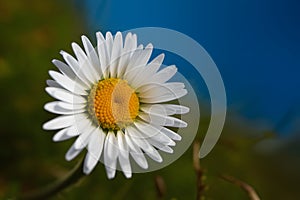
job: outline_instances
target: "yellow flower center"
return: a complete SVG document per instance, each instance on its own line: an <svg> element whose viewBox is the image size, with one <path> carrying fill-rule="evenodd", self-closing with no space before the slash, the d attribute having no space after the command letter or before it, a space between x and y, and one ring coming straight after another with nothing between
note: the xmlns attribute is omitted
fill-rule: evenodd
<svg viewBox="0 0 300 200"><path fill-rule="evenodd" d="M89 98L89 113L93 116L97 123L99 123L102 128L107 129L114 130L118 130L123 128L134 121L138 114L139 108L139 100L137 95L133 89L128 85L127 81L121 79L115 78L108 78L110 79L105 79L98 82L91 91Z"/></svg>

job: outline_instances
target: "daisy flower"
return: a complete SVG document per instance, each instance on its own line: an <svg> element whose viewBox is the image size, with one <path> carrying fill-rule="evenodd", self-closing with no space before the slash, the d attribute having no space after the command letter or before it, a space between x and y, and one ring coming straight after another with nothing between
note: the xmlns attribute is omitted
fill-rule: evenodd
<svg viewBox="0 0 300 200"><path fill-rule="evenodd" d="M96 32L97 44L95 49L86 36L82 36L83 49L77 43L72 43L72 47L75 57L61 50L64 62L55 59L52 61L59 71L48 71L53 80L47 80L46 92L57 100L44 104L47 111L61 115L43 124L43 130L59 130L53 137L53 141L63 141L74 137L78 137L65 155L66 160L73 160L84 148L88 148L84 161L83 173L89 174L100 160L104 163L108 179L114 178L118 166L128 179L132 176L131 158L143 169L148 169L148 163L145 155L157 162L163 162L159 151L173 153L171 146L175 146L175 141L181 140L181 136L168 128L173 127L186 127L187 123L173 116L177 114L181 115L189 112L189 108L181 105L170 104L169 101L175 100L187 94L184 84L180 82L167 82L177 73L177 68L173 65L160 69L164 58L164 54L159 55L151 61L149 61L153 48L152 44L148 44L145 48L141 45L137 46L137 36L131 33L127 34L124 40L120 31L113 37L109 31L104 37L100 32Z"/></svg>

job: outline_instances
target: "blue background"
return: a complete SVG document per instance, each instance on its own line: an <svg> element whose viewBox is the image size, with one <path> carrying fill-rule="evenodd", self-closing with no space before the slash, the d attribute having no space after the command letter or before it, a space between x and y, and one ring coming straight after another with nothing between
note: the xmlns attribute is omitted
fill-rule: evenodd
<svg viewBox="0 0 300 200"><path fill-rule="evenodd" d="M299 105L300 95L299 91L300 81L300 53L299 48L300 36L300 2L296 0L248 0L236 1L232 0L222 1L213 0L207 1L188 0L142 1L137 0L125 1L87 0L84 4L87 26L91 32L100 31L124 31L132 28L150 26L170 28L186 34L199 42L209 53L217 65L223 78L227 92L229 108L237 111L247 118L255 120L262 120L271 127L276 126L284 117L289 116L283 127L278 128L278 132L287 135L300 129L295 125L299 115ZM187 64L183 61L175 65Z"/></svg>

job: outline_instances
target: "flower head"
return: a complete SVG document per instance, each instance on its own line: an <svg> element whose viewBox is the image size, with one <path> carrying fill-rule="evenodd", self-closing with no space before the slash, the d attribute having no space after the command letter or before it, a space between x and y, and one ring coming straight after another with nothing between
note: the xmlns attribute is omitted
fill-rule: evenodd
<svg viewBox="0 0 300 200"><path fill-rule="evenodd" d="M53 80L48 80L46 91L57 100L46 104L45 109L50 112L61 115L45 123L42 127L47 130L59 130L53 137L53 141L61 141L76 137L75 141L66 154L66 160L72 160L86 147L88 151L84 161L84 174L90 174L102 156L108 178L114 178L118 162L123 174L129 179L132 175L132 170L130 162L130 156L142 169L147 169L148 165L145 155L158 162L163 162L159 151L170 153L174 152L170 146L174 146L176 141L181 140L181 136L166 127L186 127L187 123L171 115L188 113L190 108L180 105L170 104L169 101L175 100L187 94L184 84L179 82L168 82L177 72L176 66L169 66L160 70L164 57L164 53L149 61L154 46L148 44L145 48L141 45L137 46L137 38L135 34L128 33L123 43L122 33L118 32L114 38L111 33L107 31L105 39L101 33L97 31L97 48L93 46L87 37L82 36L83 50L77 43L71 43L75 57L63 51L61 53L65 61L53 60L59 71L48 71Z"/></svg>

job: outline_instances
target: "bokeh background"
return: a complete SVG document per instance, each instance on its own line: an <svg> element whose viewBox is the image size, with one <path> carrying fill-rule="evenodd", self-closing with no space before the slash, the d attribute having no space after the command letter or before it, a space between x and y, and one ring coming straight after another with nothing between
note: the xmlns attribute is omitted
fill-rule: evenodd
<svg viewBox="0 0 300 200"><path fill-rule="evenodd" d="M85 1L73 0L58 1L18 0L10 1L0 0L0 87L1 91L0 108L0 199L6 199L17 196L43 186L62 177L75 166L79 159L69 162L65 161L64 155L73 141L58 143L51 142L54 133L41 130L42 123L55 116L43 111L43 105L52 99L44 92L45 82L49 77L47 71L54 68L50 61L54 58L62 59L58 53L61 49L71 52L70 44L74 41L80 43L80 35L85 34L95 41L95 31L123 31L137 27L152 26L170 28L188 35L198 41L209 53L219 68L224 81L228 98L228 114L224 130L217 145L209 155L200 161L205 173L204 183L207 187L205 194L205 199L248 199L246 193L238 187L221 179L219 174L228 174L246 182L252 186L263 199L299 199L300 165L300 94L299 90L300 82L300 36L300 2L293 0L266 0L222 1L170 0L160 1L156 0L148 1L89 0ZM165 199L196 199L196 176L194 172L191 147L181 158L162 170L145 174L135 174L132 179L126 180L120 172L114 180L107 180L103 165L99 164L90 176L86 177L75 185L55 195L52 199L158 199L154 178L161 175L166 185ZM200 79L199 85L195 84L201 104L202 115L196 141L202 141L209 121L209 97ZM189 65L185 62L171 55L165 61L179 65Z"/></svg>

